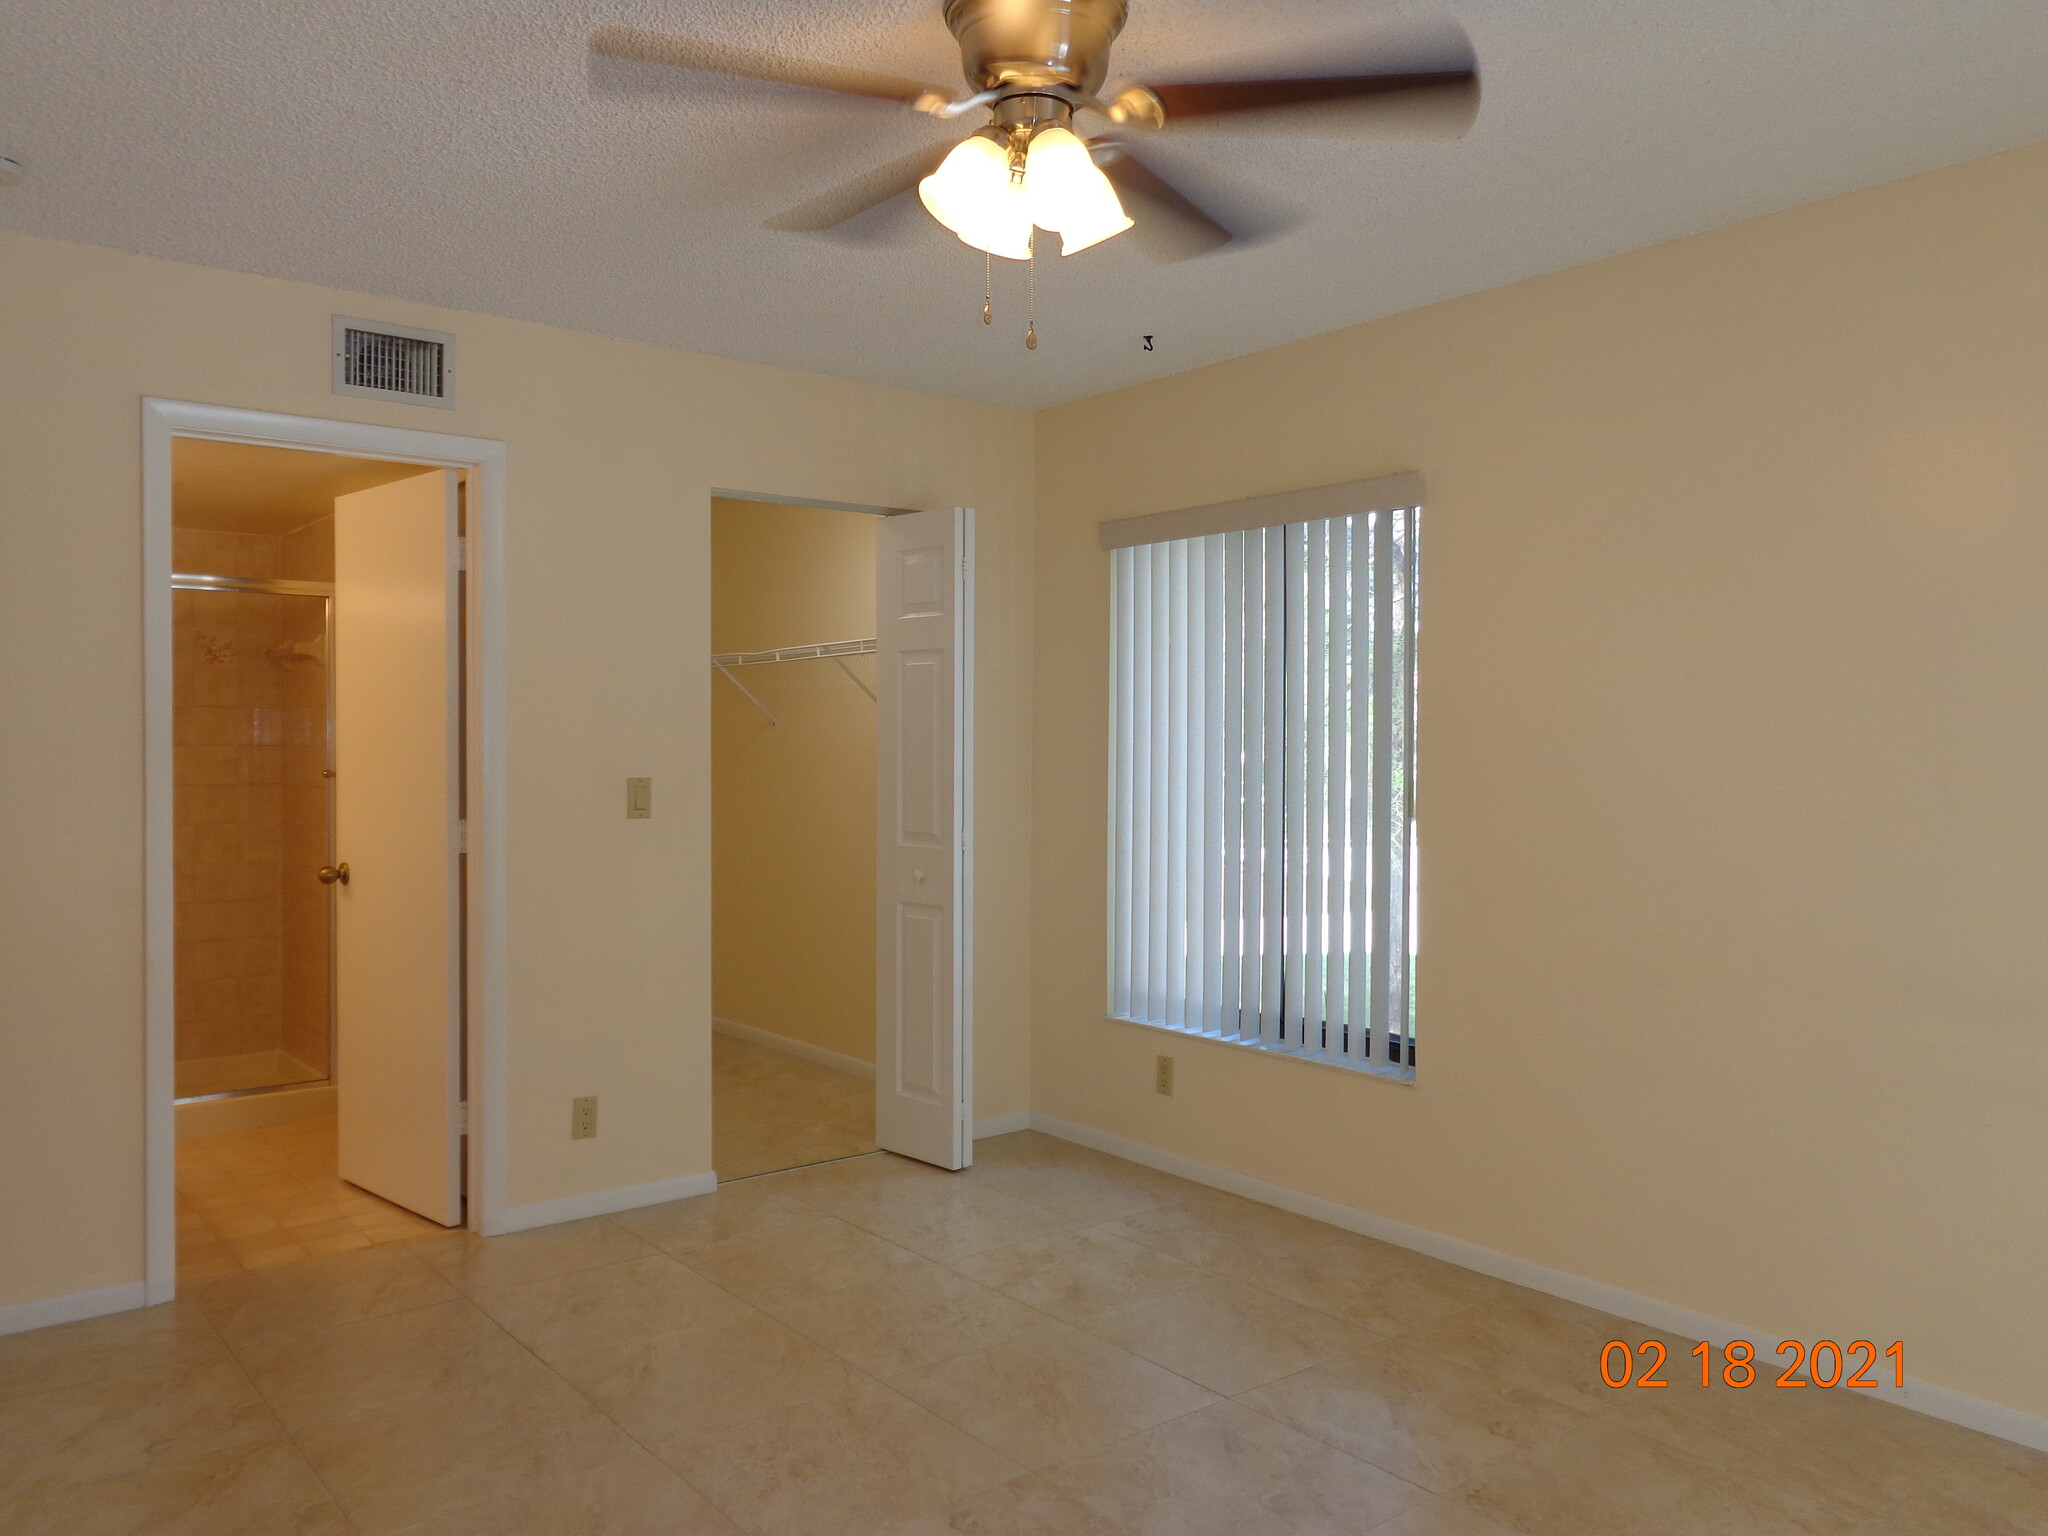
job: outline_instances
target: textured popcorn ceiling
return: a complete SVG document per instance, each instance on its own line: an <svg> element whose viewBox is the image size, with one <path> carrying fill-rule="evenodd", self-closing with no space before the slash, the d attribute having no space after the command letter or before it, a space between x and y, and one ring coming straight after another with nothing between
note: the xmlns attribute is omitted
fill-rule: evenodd
<svg viewBox="0 0 2048 1536"><path fill-rule="evenodd" d="M1209 259L1161 268L1123 240L1040 266L1040 351L1023 351L1022 270L998 262L997 324L979 324L981 262L904 199L829 237L774 234L761 220L869 167L962 131L871 102L587 58L583 41L596 26L621 23L956 83L957 60L933 0L91 0L16 0L0 53L0 152L24 161L29 178L0 192L0 227L537 321L794 368L1030 406L1076 398L2048 136L2048 4L2012 0L1454 0L1486 72L1481 122L1463 143L1349 144L1202 133L1154 149L1154 162L1259 237ZM1399 6L1308 0L1136 0L1112 73L1163 79L1277 62L1313 73L1403 13Z"/></svg>

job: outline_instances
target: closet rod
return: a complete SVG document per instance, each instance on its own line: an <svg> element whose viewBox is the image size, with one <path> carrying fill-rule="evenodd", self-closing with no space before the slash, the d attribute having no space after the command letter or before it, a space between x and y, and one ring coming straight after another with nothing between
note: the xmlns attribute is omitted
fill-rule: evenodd
<svg viewBox="0 0 2048 1536"><path fill-rule="evenodd" d="M774 715L758 697L735 677L730 669L734 667L820 659L831 659L846 676L872 700L877 698L875 691L845 664L844 656L875 653L878 644L875 637L761 651L716 654L711 659L712 665L766 716L772 727L780 724Z"/></svg>
<svg viewBox="0 0 2048 1536"><path fill-rule="evenodd" d="M834 658L840 656L875 653L877 646L876 638L852 640L748 652L718 654L712 657L712 665L719 667L770 664L794 661Z"/></svg>

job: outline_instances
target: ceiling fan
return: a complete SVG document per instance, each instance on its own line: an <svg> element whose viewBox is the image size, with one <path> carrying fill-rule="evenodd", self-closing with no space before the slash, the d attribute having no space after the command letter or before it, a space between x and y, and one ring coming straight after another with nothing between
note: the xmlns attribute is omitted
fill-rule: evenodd
<svg viewBox="0 0 2048 1536"><path fill-rule="evenodd" d="M835 64L788 59L699 40L622 27L601 29L590 43L602 55L892 101L941 120L964 119L985 110L986 122L962 142L927 147L805 201L766 222L773 230L816 231L833 227L914 187L933 216L976 250L1018 261L1034 255L1034 228L1058 234L1066 256L1128 230L1156 258L1172 262L1212 252L1233 238L1228 228L1142 161L1133 144L1146 136L1205 126L1312 137L1461 138L1476 116L1479 92L1476 59L1462 31L1447 23L1421 57L1410 49L1397 61L1356 61L1356 72L1302 77L1109 85L1109 54L1127 18L1127 0L944 0L943 17L960 47L966 92ZM1084 136L1075 130L1077 113L1104 117L1112 129Z"/></svg>

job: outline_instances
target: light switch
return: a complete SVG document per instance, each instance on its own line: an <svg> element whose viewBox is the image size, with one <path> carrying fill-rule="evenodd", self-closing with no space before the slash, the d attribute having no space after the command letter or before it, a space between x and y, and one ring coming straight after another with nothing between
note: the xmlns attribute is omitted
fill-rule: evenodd
<svg viewBox="0 0 2048 1536"><path fill-rule="evenodd" d="M651 778L641 777L629 777L626 781L627 819L651 819Z"/></svg>

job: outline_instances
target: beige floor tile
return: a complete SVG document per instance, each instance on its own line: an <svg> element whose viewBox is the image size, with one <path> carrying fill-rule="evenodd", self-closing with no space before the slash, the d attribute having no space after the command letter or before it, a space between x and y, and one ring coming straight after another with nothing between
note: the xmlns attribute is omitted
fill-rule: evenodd
<svg viewBox="0 0 2048 1536"><path fill-rule="evenodd" d="M408 1249L373 1249L305 1261L279 1269L229 1276L212 1282L198 1295L199 1306L234 1347L451 1300L458 1293Z"/></svg>
<svg viewBox="0 0 2048 1536"><path fill-rule="evenodd" d="M1063 1495L1033 1474L969 1496L950 1507L887 1526L875 1536L1127 1536L1127 1532Z"/></svg>
<svg viewBox="0 0 2048 1536"><path fill-rule="evenodd" d="M1420 1503L1426 1496L1417 1487L1235 1403L1223 1402L1133 1436L1097 1454L1057 1464L1041 1473L1047 1482L1098 1515L1140 1536L1358 1536Z"/></svg>
<svg viewBox="0 0 2048 1536"><path fill-rule="evenodd" d="M1096 1154L1073 1157L980 1160L983 1155L978 1145L975 1181L1084 1223L1103 1223L1150 1209L1179 1194L1186 1182L1138 1165Z"/></svg>
<svg viewBox="0 0 2048 1536"><path fill-rule="evenodd" d="M1410 1334L1429 1328L1475 1305L1512 1302L1520 1293L1520 1288L1421 1254L1354 1234L1340 1233L1336 1241L1301 1251L1265 1256L1243 1275L1248 1282L1361 1327L1387 1334Z"/></svg>
<svg viewBox="0 0 2048 1536"><path fill-rule="evenodd" d="M875 1151L873 1081L725 1035L713 1040L713 1165L722 1179L734 1179Z"/></svg>
<svg viewBox="0 0 2048 1536"><path fill-rule="evenodd" d="M1242 1277L1280 1256L1310 1252L1347 1234L1331 1225L1202 1186L1191 1186L1147 1210L1103 1224L1106 1230L1211 1270Z"/></svg>
<svg viewBox="0 0 2048 1536"><path fill-rule="evenodd" d="M1607 1415L1557 1441L1499 1464L1457 1491L1455 1498L1474 1511L1529 1536L1844 1536L1870 1536L1867 1525L1820 1501L1735 1473L1628 1432Z"/></svg>
<svg viewBox="0 0 2048 1536"><path fill-rule="evenodd" d="M486 1239L469 1232L452 1232L411 1245L412 1251L451 1283L467 1293L493 1286L505 1286L649 1256L656 1250L607 1218L594 1217Z"/></svg>
<svg viewBox="0 0 2048 1536"><path fill-rule="evenodd" d="M1447 1499L1431 1497L1421 1504L1386 1523L1372 1528L1371 1536L1518 1536L1514 1532Z"/></svg>
<svg viewBox="0 0 2048 1536"><path fill-rule="evenodd" d="M886 1378L996 1344L1042 1321L1041 1314L928 1260L913 1259L912 1264L871 1280L859 1280L811 1294L761 1303L764 1310L865 1371Z"/></svg>
<svg viewBox="0 0 2048 1536"><path fill-rule="evenodd" d="M290 1431L322 1422L432 1394L482 1387L500 1379L543 1369L528 1351L468 1301L455 1300L306 1333L240 1346L239 1357L257 1388Z"/></svg>
<svg viewBox="0 0 2048 1536"><path fill-rule="evenodd" d="M933 1188L918 1187L874 1191L863 1198L847 1200L831 1208L836 1216L923 1256L947 1263L999 1246L1041 1238L1074 1228L1073 1220L1040 1206L972 1184L955 1184Z"/></svg>
<svg viewBox="0 0 2048 1536"><path fill-rule="evenodd" d="M161 1305L0 1337L0 1401L32 1393L76 1386L109 1376L227 1353L223 1342L192 1300L182 1299Z"/></svg>
<svg viewBox="0 0 2048 1536"><path fill-rule="evenodd" d="M1775 1388L1767 1377L1751 1388L1701 1387L1693 1383L1659 1391L1628 1390L1612 1422L1722 1468L1754 1476L1783 1488L1815 1496L1874 1519L1883 1518L1900 1533L1939 1533L1943 1536L2048 1536L2048 1456L1837 1388Z"/></svg>
<svg viewBox="0 0 2048 1536"><path fill-rule="evenodd" d="M878 1153L795 1170L757 1181L758 1186L788 1193L826 1211L841 1199L866 1193L882 1186L914 1185L934 1190L954 1186L968 1176L891 1153Z"/></svg>
<svg viewBox="0 0 2048 1536"><path fill-rule="evenodd" d="M889 1385L1023 1466L1036 1468L1099 1449L1102 1445L1216 1402L1217 1396L1190 1381L1068 1325L1047 1319L992 1347L889 1379Z"/></svg>
<svg viewBox="0 0 2048 1536"><path fill-rule="evenodd" d="M741 1536L740 1530L715 1509L700 1493L644 1452L632 1450L593 1469L550 1480L520 1491L448 1510L428 1522L406 1528L398 1536Z"/></svg>
<svg viewBox="0 0 2048 1536"><path fill-rule="evenodd" d="M1600 1374L1600 1349L1609 1340L1622 1335L1601 1329L1602 1314L1531 1291L1512 1300L1473 1307L1406 1337L1416 1347L1471 1368L1500 1383L1532 1391L1565 1405L1602 1414L1619 1407L1623 1392L1606 1386Z"/></svg>
<svg viewBox="0 0 2048 1536"><path fill-rule="evenodd" d="M710 1194L615 1214L611 1219L655 1247L673 1255L729 1239L818 1219L821 1210L771 1182L751 1181L723 1186Z"/></svg>
<svg viewBox="0 0 2048 1536"><path fill-rule="evenodd" d="M872 1382L858 1382L846 1392L763 1417L688 1444L671 1457L672 1466L753 1536L868 1536L889 1523L948 1506L973 1493L1017 1477L1022 1468L902 1396Z"/></svg>
<svg viewBox="0 0 2048 1536"><path fill-rule="evenodd" d="M1144 1297L1163 1294L1211 1279L1210 1272L1098 1228L1077 1226L1034 1240L993 1249L949 1261L950 1267L1039 1310L1069 1322Z"/></svg>
<svg viewBox="0 0 2048 1536"><path fill-rule="evenodd" d="M855 1377L846 1361L783 1324L750 1309L746 1315L624 1345L556 1355L551 1365L646 1447L667 1458L687 1442L747 1421L844 1392Z"/></svg>
<svg viewBox="0 0 2048 1536"><path fill-rule="evenodd" d="M1227 1396L1372 1344L1379 1336L1251 1287L1217 1279L1094 1314L1080 1323L1086 1330Z"/></svg>
<svg viewBox="0 0 2048 1536"><path fill-rule="evenodd" d="M833 1217L820 1217L814 1220L726 1240L684 1252L679 1261L721 1287L757 1305L815 1296L825 1290L862 1280L879 1279L902 1269L919 1267L929 1262L894 1244Z"/></svg>
<svg viewBox="0 0 2048 1536"><path fill-rule="evenodd" d="M656 1336L752 1314L754 1308L663 1253L514 1285L479 1287L472 1294L478 1306L522 1343L550 1362L571 1353L635 1345Z"/></svg>
<svg viewBox="0 0 2048 1536"><path fill-rule="evenodd" d="M553 1373L538 1367L535 1372L501 1377L484 1386L431 1394L314 1425L296 1432L296 1442L362 1536L379 1536L491 1497L518 1498L554 1479L592 1470L624 1454L631 1446L620 1430Z"/></svg>
<svg viewBox="0 0 2048 1536"><path fill-rule="evenodd" d="M179 1461L154 1461L125 1474L16 1500L0 1492L0 1527L11 1536L243 1536L352 1536L349 1524L297 1449L281 1439L247 1450L229 1450Z"/></svg>
<svg viewBox="0 0 2048 1536"><path fill-rule="evenodd" d="M1394 1341L1307 1368L1241 1395L1239 1401L1351 1454L1437 1493L1446 1493L1511 1453L1532 1449L1586 1422L1586 1415L1522 1388L1501 1385L1465 1367Z"/></svg>
<svg viewBox="0 0 2048 1536"><path fill-rule="evenodd" d="M0 1488L15 1498L225 1451L248 1450L283 1438L283 1429L236 1362L224 1357L190 1360L14 1399L0 1406Z"/></svg>

